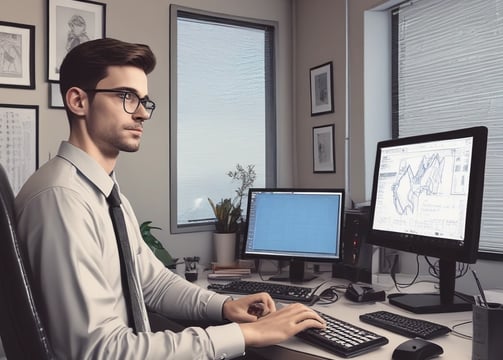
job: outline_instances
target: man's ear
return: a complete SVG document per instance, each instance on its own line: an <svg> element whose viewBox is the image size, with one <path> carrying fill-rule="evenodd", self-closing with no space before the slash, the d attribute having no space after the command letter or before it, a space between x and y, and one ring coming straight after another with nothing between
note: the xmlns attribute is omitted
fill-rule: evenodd
<svg viewBox="0 0 503 360"><path fill-rule="evenodd" d="M88 110L89 100L86 92L79 88L75 87L71 87L66 93L66 101L68 109L73 113L78 116L85 116Z"/></svg>

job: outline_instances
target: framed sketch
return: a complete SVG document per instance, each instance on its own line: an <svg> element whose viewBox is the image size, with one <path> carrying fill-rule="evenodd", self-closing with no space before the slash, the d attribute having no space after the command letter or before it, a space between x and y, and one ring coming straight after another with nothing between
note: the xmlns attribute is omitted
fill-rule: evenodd
<svg viewBox="0 0 503 360"><path fill-rule="evenodd" d="M20 105L0 104L0 162L4 168L10 181L14 194L18 193L21 187L28 178L38 167L38 114L39 108L35 105Z"/></svg>
<svg viewBox="0 0 503 360"><path fill-rule="evenodd" d="M314 116L334 112L333 97L333 79L332 81L333 65L331 61L310 69L310 84L311 106L311 115Z"/></svg>
<svg viewBox="0 0 503 360"><path fill-rule="evenodd" d="M330 125L313 127L313 169L314 173L335 173L335 161L334 138L334 124Z"/></svg>
<svg viewBox="0 0 503 360"><path fill-rule="evenodd" d="M47 41L48 45L47 78L49 82L59 82L59 68L63 59L71 49L81 43L88 41L105 37L106 31L106 4L92 1L82 0L47 0L48 12L48 22Z"/></svg>
<svg viewBox="0 0 503 360"><path fill-rule="evenodd" d="M52 108L59 108L63 109L64 107L63 99L61 94L60 91L59 83L49 83L49 107Z"/></svg>
<svg viewBox="0 0 503 360"><path fill-rule="evenodd" d="M35 56L34 48L35 40L35 26L0 21L0 87L35 89L35 72L34 64Z"/></svg>

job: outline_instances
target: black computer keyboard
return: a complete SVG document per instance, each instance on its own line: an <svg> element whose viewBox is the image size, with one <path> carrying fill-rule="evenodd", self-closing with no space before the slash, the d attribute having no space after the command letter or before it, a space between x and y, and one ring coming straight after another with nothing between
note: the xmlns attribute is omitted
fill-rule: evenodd
<svg viewBox="0 0 503 360"><path fill-rule="evenodd" d="M377 311L375 312L367 313L359 316L361 321L386 329L404 336L413 338L418 337L425 339L432 339L448 333L452 330L445 326L424 320L412 318L386 311Z"/></svg>
<svg viewBox="0 0 503 360"><path fill-rule="evenodd" d="M382 336L366 330L346 322L342 321L323 313L318 312L322 318L326 320L327 324L326 328L322 330L313 328L303 331L297 334L298 337L334 353L339 356L346 357L353 357L373 350L378 347L388 343L388 339Z"/></svg>
<svg viewBox="0 0 503 360"><path fill-rule="evenodd" d="M255 281L238 280L223 284L217 284L217 283L208 285L208 289L221 293L240 294L252 294L260 292L268 292L272 298L277 300L292 301L296 302L309 303L313 301L313 297L314 289L309 287L288 285L283 284Z"/></svg>

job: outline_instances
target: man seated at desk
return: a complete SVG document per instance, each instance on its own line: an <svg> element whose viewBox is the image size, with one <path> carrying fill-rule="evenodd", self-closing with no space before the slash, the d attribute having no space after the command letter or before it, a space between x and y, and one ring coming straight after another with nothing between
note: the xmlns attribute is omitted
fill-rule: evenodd
<svg viewBox="0 0 503 360"><path fill-rule="evenodd" d="M193 285L164 267L142 240L137 220L129 202L118 190L115 167L120 151L134 152L139 149L144 122L150 119L155 106L148 96L147 76L155 67L155 57L148 46L128 43L113 39L99 39L80 44L68 53L60 68L60 87L70 126L69 141L62 142L57 156L40 168L25 184L15 200L19 238L27 254L38 307L56 358L64 359L197 359L232 358L243 354L246 346L264 346L278 343L307 328L324 326L323 320L312 310L302 304L294 304L277 311L269 295L262 293L235 300ZM146 308L165 315L179 318L227 320L232 323L205 328L192 327L178 333L169 331L151 332L146 314ZM123 248L118 245L109 209L109 199L111 208L122 209L129 245ZM259 317L248 313L249 306L257 302L263 303L265 316ZM129 248L132 256L124 255L123 268L133 265L127 282L121 271L121 253Z"/></svg>

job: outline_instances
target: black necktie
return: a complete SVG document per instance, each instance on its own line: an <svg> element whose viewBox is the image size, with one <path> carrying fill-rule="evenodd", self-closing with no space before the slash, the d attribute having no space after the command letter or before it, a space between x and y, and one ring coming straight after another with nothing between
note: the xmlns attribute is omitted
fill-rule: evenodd
<svg viewBox="0 0 503 360"><path fill-rule="evenodd" d="M111 217L118 245L121 269L121 276L130 325L136 333L141 332L150 331L145 315L145 308L137 280L133 264L133 260L123 213L120 206L121 202L118 190L115 183L111 193L107 198ZM133 323L131 325L131 319L133 319Z"/></svg>

